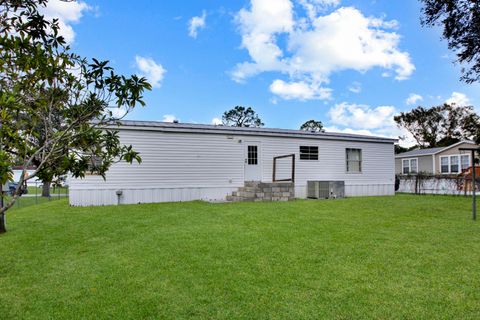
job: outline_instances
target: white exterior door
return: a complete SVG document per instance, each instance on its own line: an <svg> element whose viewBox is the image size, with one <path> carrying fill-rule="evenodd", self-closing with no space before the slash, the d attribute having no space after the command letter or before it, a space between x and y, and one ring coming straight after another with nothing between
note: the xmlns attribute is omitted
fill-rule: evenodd
<svg viewBox="0 0 480 320"><path fill-rule="evenodd" d="M245 160L244 169L244 181L261 181L261 145L259 142L245 141L244 162Z"/></svg>

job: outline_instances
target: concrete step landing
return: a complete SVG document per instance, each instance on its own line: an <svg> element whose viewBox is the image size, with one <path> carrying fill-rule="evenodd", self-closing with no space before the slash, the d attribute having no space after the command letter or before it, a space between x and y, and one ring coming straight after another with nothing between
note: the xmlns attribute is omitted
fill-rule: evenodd
<svg viewBox="0 0 480 320"><path fill-rule="evenodd" d="M295 195L294 190L294 183L290 182L275 182L271 183L255 181L249 181L244 183L244 187L240 187L237 191L233 192L232 195L228 195L226 199L228 201L253 201L257 202L262 201L286 201L293 200Z"/></svg>

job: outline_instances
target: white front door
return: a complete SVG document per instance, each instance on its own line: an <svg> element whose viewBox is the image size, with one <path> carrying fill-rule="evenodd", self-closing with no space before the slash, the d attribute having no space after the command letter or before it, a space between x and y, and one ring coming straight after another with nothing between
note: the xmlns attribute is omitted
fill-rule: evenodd
<svg viewBox="0 0 480 320"><path fill-rule="evenodd" d="M261 145L259 142L245 141L244 162L244 181L261 181Z"/></svg>

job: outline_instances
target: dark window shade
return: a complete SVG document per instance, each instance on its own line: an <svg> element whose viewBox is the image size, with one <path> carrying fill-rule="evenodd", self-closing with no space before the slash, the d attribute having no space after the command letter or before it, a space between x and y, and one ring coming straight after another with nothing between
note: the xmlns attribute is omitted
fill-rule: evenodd
<svg viewBox="0 0 480 320"><path fill-rule="evenodd" d="M319 151L318 146L300 146L300 159L303 160L318 160Z"/></svg>

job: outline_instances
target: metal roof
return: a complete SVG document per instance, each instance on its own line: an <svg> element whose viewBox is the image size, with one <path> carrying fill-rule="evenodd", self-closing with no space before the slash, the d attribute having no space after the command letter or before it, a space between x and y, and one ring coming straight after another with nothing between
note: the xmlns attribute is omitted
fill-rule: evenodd
<svg viewBox="0 0 480 320"><path fill-rule="evenodd" d="M394 143L399 140L383 137L362 135L342 133L324 132L311 132L300 130L286 129L246 127L234 127L218 125L195 124L189 123L177 123L153 121L120 120L120 129L128 129L149 130L169 132L193 132L197 133L230 134L258 136L296 137L317 139L338 140L345 140L366 141L386 143Z"/></svg>
<svg viewBox="0 0 480 320"><path fill-rule="evenodd" d="M435 147L437 148L433 148L419 149L413 150L406 152L398 154L394 157L398 158L410 157L419 156L423 156L432 155L437 153L447 148L448 147Z"/></svg>
<svg viewBox="0 0 480 320"><path fill-rule="evenodd" d="M433 155L438 153L444 151L461 144L466 143L471 144L475 144L474 142L470 141L466 140L468 141L460 141L449 146L443 147L428 148L412 150L407 152L401 153L395 155L395 158L402 158L411 157L424 156Z"/></svg>

